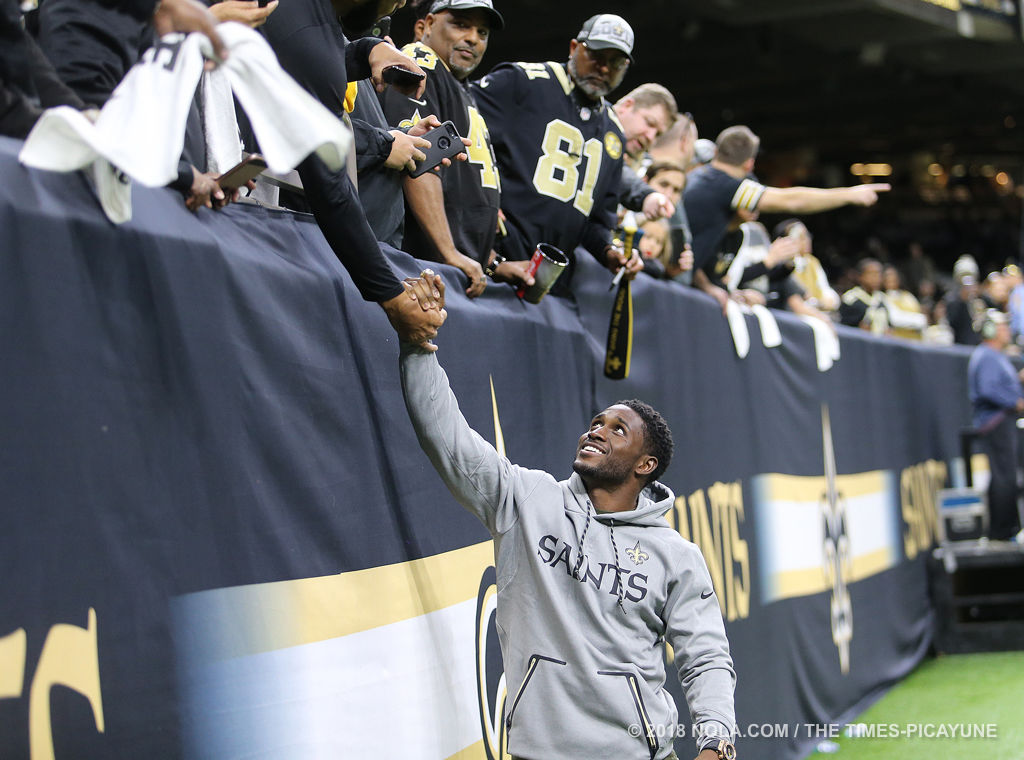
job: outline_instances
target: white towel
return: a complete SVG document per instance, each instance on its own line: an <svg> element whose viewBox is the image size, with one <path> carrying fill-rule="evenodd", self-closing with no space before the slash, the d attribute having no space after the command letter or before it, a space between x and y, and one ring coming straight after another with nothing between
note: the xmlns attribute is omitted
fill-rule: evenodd
<svg viewBox="0 0 1024 760"><path fill-rule="evenodd" d="M200 90L207 164L203 171L221 174L238 164L242 159L242 145L235 111L231 85L225 67L221 66L211 71L203 71Z"/></svg>
<svg viewBox="0 0 1024 760"><path fill-rule="evenodd" d="M19 157L24 165L55 171L71 171L84 168L101 156L143 185L164 186L176 178L178 161L183 149L185 126L190 106L203 66L199 35L170 34L160 39L128 73L101 110L95 124L71 107L63 106L45 111L29 135Z"/></svg>
<svg viewBox="0 0 1024 760"><path fill-rule="evenodd" d="M751 305L751 310L758 319L763 345L767 348L772 348L781 345L782 337L776 319L769 309L759 304Z"/></svg>
<svg viewBox="0 0 1024 760"><path fill-rule="evenodd" d="M812 330L814 338L817 363L819 371L824 372L830 369L836 361L840 359L840 345L838 337L834 331L820 319L806 315L801 315L800 319L806 323Z"/></svg>
<svg viewBox="0 0 1024 760"><path fill-rule="evenodd" d="M212 48L206 36L173 34L162 37L127 74L94 123L68 106L46 110L27 138L19 157L23 164L37 168L64 172L85 168L102 157L137 182L151 186L164 186L176 178L189 108L203 69L204 55L212 58ZM218 25L218 31L231 53L222 67L251 123L265 158L272 171L287 173L314 150L332 171L343 168L353 138L348 128L284 72L266 41L256 32L235 22ZM126 220L123 194L112 204L100 194L108 218L118 223Z"/></svg>
<svg viewBox="0 0 1024 760"><path fill-rule="evenodd" d="M726 315L737 356L742 359L746 357L749 352L750 346L750 337L743 311L738 303L730 299L727 301L726 310Z"/></svg>
<svg viewBox="0 0 1024 760"><path fill-rule="evenodd" d="M280 66L271 48L260 34L240 24L226 23L218 26L218 31L231 53L224 65L235 96L249 117L262 154L271 170L282 175L289 172L314 151L333 172L343 168L348 157L352 138L350 130L318 101L295 82ZM198 36L205 54L212 58L212 47L206 37Z"/></svg>
<svg viewBox="0 0 1024 760"><path fill-rule="evenodd" d="M100 200L103 210L110 221L116 224L124 223L130 220L132 216L131 195L131 180L105 159L98 158L84 170L90 179Z"/></svg>

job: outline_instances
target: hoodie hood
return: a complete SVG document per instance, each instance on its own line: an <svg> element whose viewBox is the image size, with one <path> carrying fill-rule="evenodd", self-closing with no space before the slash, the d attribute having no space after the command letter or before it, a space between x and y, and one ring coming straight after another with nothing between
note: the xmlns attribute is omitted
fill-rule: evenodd
<svg viewBox="0 0 1024 760"><path fill-rule="evenodd" d="M577 504L582 512L587 513L602 523L625 523L655 527L670 527L663 517L674 504L675 497L671 489L657 481L650 483L640 494L637 507L633 510L620 512L599 513L592 507L587 490L580 476L574 472L566 482L568 489L573 495Z"/></svg>

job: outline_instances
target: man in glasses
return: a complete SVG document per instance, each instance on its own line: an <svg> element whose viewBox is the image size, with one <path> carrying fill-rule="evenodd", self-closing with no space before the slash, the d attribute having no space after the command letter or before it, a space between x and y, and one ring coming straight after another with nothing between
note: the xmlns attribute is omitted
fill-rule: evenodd
<svg viewBox="0 0 1024 760"><path fill-rule="evenodd" d="M473 92L490 132L502 180L502 208L506 221L496 247L499 255L492 262L490 269L503 257L512 260L528 259L539 242L550 243L572 258L573 250L580 244L613 272L625 266L630 277L642 269L642 262L613 245L612 237L626 141L621 123L605 97L620 85L633 58L634 33L626 21L615 14L599 14L588 19L570 44L568 62L503 63L473 86ZM562 292L570 277L566 273L560 281Z"/></svg>

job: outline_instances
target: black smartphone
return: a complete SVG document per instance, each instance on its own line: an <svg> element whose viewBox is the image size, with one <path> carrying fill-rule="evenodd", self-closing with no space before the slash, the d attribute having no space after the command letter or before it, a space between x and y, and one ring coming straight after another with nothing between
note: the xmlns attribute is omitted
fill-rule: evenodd
<svg viewBox="0 0 1024 760"><path fill-rule="evenodd" d="M258 7L262 8L267 6L270 1L271 0L258 0Z"/></svg>
<svg viewBox="0 0 1024 760"><path fill-rule="evenodd" d="M216 180L223 191L232 191L246 185L246 183L260 174L267 168L267 164L260 154L252 154L245 158L241 162L219 176Z"/></svg>
<svg viewBox="0 0 1024 760"><path fill-rule="evenodd" d="M371 28L368 36L374 37L382 39L390 34L391 22L391 16L385 16L378 20Z"/></svg>
<svg viewBox="0 0 1024 760"><path fill-rule="evenodd" d="M426 133L422 137L430 142L431 146L425 150L426 158L408 174L412 177L417 177L431 170L440 164L444 158L450 158L467 151L461 137L451 121L446 121L436 128Z"/></svg>
<svg viewBox="0 0 1024 760"><path fill-rule="evenodd" d="M414 72L399 65L393 65L385 68L382 74L382 79L386 84L393 85L401 89L408 89L413 90L418 87L421 81L425 79L425 74Z"/></svg>

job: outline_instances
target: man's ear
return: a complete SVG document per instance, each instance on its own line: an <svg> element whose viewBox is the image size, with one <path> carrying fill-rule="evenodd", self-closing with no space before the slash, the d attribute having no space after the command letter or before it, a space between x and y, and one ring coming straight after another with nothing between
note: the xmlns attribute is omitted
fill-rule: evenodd
<svg viewBox="0 0 1024 760"><path fill-rule="evenodd" d="M650 475L658 467L658 459L654 456L649 454L645 454L640 457L634 470L635 474L642 479L646 480Z"/></svg>

